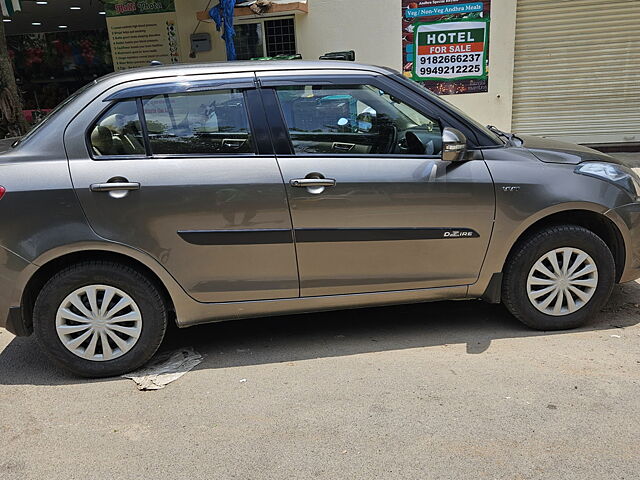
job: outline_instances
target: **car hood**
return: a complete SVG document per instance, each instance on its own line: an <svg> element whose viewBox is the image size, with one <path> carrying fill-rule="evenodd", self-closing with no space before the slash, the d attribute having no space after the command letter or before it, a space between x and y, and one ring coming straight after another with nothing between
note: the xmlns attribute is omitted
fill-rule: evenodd
<svg viewBox="0 0 640 480"><path fill-rule="evenodd" d="M592 161L602 161L612 163L620 164L620 161L610 156L596 150L583 146L550 139L523 135L517 137L523 140L523 147L527 149L541 161L547 163L578 164L583 162Z"/></svg>

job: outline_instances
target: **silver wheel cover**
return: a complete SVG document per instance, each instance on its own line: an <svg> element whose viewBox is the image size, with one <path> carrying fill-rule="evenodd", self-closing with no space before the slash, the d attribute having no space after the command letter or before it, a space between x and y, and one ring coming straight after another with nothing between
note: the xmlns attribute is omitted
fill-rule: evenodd
<svg viewBox="0 0 640 480"><path fill-rule="evenodd" d="M77 356L90 361L110 361L122 356L132 349L137 342L142 332L142 317L139 307L129 295L117 288L105 285L91 285L78 289L66 297L59 306L56 316L56 331L63 345L71 352Z"/></svg>
<svg viewBox="0 0 640 480"><path fill-rule="evenodd" d="M561 247L545 254L534 264L527 278L527 295L533 306L542 313L553 316L562 316L574 313L586 305L594 295L598 284L598 270L595 261L584 251L571 247Z"/></svg>

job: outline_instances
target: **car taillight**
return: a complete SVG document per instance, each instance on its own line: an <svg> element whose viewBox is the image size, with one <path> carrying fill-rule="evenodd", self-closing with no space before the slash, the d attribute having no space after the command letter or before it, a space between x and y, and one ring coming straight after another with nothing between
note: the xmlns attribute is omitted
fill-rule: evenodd
<svg viewBox="0 0 640 480"><path fill-rule="evenodd" d="M1 186L0 187L0 200L1 200L6 192L6 191L5 187Z"/></svg>

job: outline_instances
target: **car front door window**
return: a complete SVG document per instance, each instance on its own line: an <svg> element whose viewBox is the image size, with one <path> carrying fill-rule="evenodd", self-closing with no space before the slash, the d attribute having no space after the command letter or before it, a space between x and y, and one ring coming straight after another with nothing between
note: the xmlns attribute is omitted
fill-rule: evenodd
<svg viewBox="0 0 640 480"><path fill-rule="evenodd" d="M409 105L376 87L369 85L317 85L277 87L277 91L295 154L315 154L398 155L439 155L441 148L441 127L437 121L426 116Z"/></svg>

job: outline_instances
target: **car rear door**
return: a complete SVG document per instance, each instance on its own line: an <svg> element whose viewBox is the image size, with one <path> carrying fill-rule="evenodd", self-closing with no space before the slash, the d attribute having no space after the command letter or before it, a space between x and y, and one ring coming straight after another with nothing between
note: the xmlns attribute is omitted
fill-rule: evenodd
<svg viewBox="0 0 640 480"><path fill-rule="evenodd" d="M106 92L81 113L66 129L65 140L74 187L91 226L102 237L148 253L165 267L194 299L205 303L298 297L299 286L291 223L284 186L268 134L264 112L258 98L253 73L141 81Z"/></svg>
<svg viewBox="0 0 640 480"><path fill-rule="evenodd" d="M493 184L485 162L481 159L455 164L440 160L442 127L467 128L424 99L417 99L395 82L385 76L319 71L296 75L267 72L258 74L291 209L300 275L302 296L375 292L473 284L477 280L492 232L495 202ZM415 150L416 137L423 150Z"/></svg>

